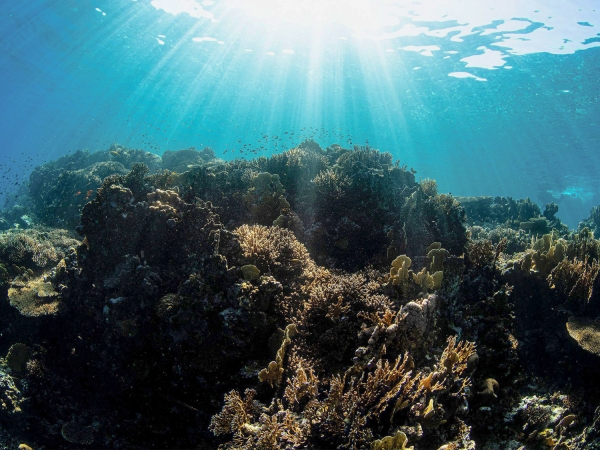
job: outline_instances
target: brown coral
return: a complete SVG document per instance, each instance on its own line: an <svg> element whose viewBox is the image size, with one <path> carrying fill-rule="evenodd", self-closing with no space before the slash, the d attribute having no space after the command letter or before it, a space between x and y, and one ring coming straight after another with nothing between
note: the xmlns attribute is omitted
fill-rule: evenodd
<svg viewBox="0 0 600 450"><path fill-rule="evenodd" d="M76 247L80 242L72 237L68 231L64 230L40 228L39 229L17 230L10 230L6 233L0 234L0 251L6 262L18 265L23 265L34 268L41 268L48 267L55 264L63 258L70 247Z"/></svg>
<svg viewBox="0 0 600 450"><path fill-rule="evenodd" d="M261 225L242 225L235 230L240 242L244 258L263 272L270 272L276 275L285 277L295 274L309 275L316 267L304 245L297 240L293 232L289 230L277 227L269 227Z"/></svg>
<svg viewBox="0 0 600 450"><path fill-rule="evenodd" d="M287 348L291 343L291 339L297 332L295 324L291 324L286 327L284 334L284 338L280 347L276 355L276 360L269 363L268 368L261 370L258 376L260 381L263 382L268 381L271 387L280 385L282 377L284 371L283 366Z"/></svg>
<svg viewBox="0 0 600 450"><path fill-rule="evenodd" d="M572 300L577 300L585 304L589 302L592 297L593 291L594 283L600 271L600 265L595 259L588 264L576 259L572 261L565 259L558 263L552 270L548 278L548 282L551 288L558 288Z"/></svg>
<svg viewBox="0 0 600 450"><path fill-rule="evenodd" d="M231 434L233 439L222 448L250 449L255 448L278 449L297 448L304 445L310 448L340 448L356 450L371 446L375 448L404 448L407 437L400 433L374 441L375 430L387 430L396 417L410 415L424 426L436 426L443 422L444 412L439 395L445 393L454 396L466 395L464 391L471 381L463 376L469 358L474 352L474 344L467 342L456 343L456 338L451 337L439 361L429 375L418 373L410 355L399 356L392 362L380 358L372 369L350 368L341 375L335 375L321 381L305 360L296 358L296 373L288 379L283 399L274 398L269 408L261 407L254 399L255 391L247 391L245 400L234 390L226 395L223 410L212 419L211 430L216 434Z"/></svg>
<svg viewBox="0 0 600 450"><path fill-rule="evenodd" d="M567 330L569 334L578 344L582 348L587 351L600 356L600 325L594 320L583 318L570 317L566 325Z"/></svg>
<svg viewBox="0 0 600 450"><path fill-rule="evenodd" d="M22 315L32 317L56 314L60 306L60 297L50 282L45 281L44 276L25 281L15 281L8 291L9 300L12 306L19 310Z"/></svg>

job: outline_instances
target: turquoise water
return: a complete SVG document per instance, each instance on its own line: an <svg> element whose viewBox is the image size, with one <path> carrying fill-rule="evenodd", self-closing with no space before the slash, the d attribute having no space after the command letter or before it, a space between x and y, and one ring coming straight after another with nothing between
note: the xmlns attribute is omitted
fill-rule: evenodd
<svg viewBox="0 0 600 450"><path fill-rule="evenodd" d="M595 1L516 2L441 2L277 1L261 0L180 1L172 0L21 1L4 0L0 12L0 137L0 190L4 199L16 194L34 166L79 149L106 150L113 142L162 154L165 150L210 146L221 159L248 158L280 152L310 137L321 144L368 145L387 152L417 171L417 177L437 179L440 191L460 195L496 195L530 198L542 206L551 201L559 203L559 216L572 228L600 201L600 176L598 76L600 65L599 13Z"/></svg>

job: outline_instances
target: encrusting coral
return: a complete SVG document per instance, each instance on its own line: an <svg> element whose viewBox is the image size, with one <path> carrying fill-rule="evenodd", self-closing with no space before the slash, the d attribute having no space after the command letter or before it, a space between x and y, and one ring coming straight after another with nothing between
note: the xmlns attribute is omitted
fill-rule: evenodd
<svg viewBox="0 0 600 450"><path fill-rule="evenodd" d="M570 317L566 325L569 334L578 344L582 348L596 355L600 356L600 325L594 320L583 318Z"/></svg>

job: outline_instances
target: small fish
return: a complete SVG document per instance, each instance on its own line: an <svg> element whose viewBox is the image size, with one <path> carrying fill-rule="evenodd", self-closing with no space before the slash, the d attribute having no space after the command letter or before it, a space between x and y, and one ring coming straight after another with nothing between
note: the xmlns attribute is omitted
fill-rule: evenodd
<svg viewBox="0 0 600 450"><path fill-rule="evenodd" d="M76 193L75 192L75 196L78 196L83 192L79 191Z"/></svg>
<svg viewBox="0 0 600 450"><path fill-rule="evenodd" d="M110 151L109 153L114 156L120 156L120 153L117 151Z"/></svg>

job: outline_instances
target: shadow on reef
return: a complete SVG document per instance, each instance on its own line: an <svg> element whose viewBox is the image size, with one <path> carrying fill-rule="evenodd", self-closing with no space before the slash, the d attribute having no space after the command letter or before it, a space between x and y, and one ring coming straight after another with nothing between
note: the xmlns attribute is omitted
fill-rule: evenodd
<svg viewBox="0 0 600 450"><path fill-rule="evenodd" d="M0 443L11 448L95 448L350 449L597 448L600 353L599 242L594 237L595 210L578 232L571 232L555 218L556 206L550 203L543 213L531 201L506 198L457 198L438 193L435 180L415 181L414 173L393 160L390 154L367 148L321 147L310 141L281 154L253 160L219 161L210 149L168 152L162 157L117 146L99 153L79 152L33 170L29 198L17 212L31 220L0 235L0 355ZM17 209L4 214L13 224Z"/></svg>

